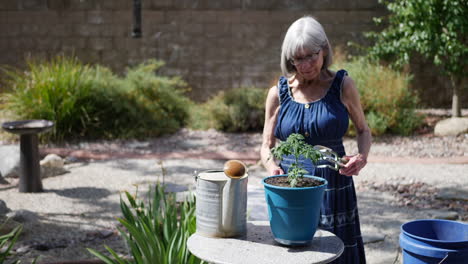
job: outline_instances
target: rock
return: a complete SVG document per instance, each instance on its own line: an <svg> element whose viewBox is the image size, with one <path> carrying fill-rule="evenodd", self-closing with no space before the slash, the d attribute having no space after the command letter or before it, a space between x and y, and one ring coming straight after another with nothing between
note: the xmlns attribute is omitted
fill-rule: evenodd
<svg viewBox="0 0 468 264"><path fill-rule="evenodd" d="M41 177L44 178L51 177L63 174L67 172L67 171L64 167L64 161L62 158L55 154L48 154L44 159L40 161L41 171Z"/></svg>
<svg viewBox="0 0 468 264"><path fill-rule="evenodd" d="M4 179L1 175L0 173L0 184L5 184L6 185L10 183L10 182Z"/></svg>
<svg viewBox="0 0 468 264"><path fill-rule="evenodd" d="M10 218L15 221L22 223L29 222L33 222L37 221L38 217L38 215L34 212L27 210L22 209L20 210L14 211L7 214L6 216L9 218Z"/></svg>
<svg viewBox="0 0 468 264"><path fill-rule="evenodd" d="M71 156L67 156L64 161L65 165L66 164L76 163L80 161L77 157Z"/></svg>
<svg viewBox="0 0 468 264"><path fill-rule="evenodd" d="M442 120L437 123L434 129L434 134L438 136L456 136L461 134L468 133L468 118L453 117L451 118Z"/></svg>
<svg viewBox="0 0 468 264"><path fill-rule="evenodd" d="M48 154L44 159L40 161L40 165L42 166L51 167L62 167L64 166L64 162L62 158L59 156L55 154Z"/></svg>
<svg viewBox="0 0 468 264"><path fill-rule="evenodd" d="M63 248L67 248L69 246L69 242L68 239L61 239L49 238L51 239L40 240L36 240L32 242L30 246L34 249L36 250L43 251L47 251L53 249Z"/></svg>
<svg viewBox="0 0 468 264"><path fill-rule="evenodd" d="M31 251L32 248L28 245L23 245L25 246L21 246L14 251L18 254L23 254L28 252Z"/></svg>
<svg viewBox="0 0 468 264"><path fill-rule="evenodd" d="M47 251L53 248L48 244L46 243L39 243L34 245L33 244L33 248L36 250L43 251Z"/></svg>
<svg viewBox="0 0 468 264"><path fill-rule="evenodd" d="M437 219L452 220L456 220L459 218L459 214L458 213L454 211L436 210L428 210L426 211L432 218Z"/></svg>
<svg viewBox="0 0 468 264"><path fill-rule="evenodd" d="M453 200L468 201L468 191L466 190L461 190L450 188L446 188L448 189L442 189L436 196L437 199L444 200Z"/></svg>
<svg viewBox="0 0 468 264"><path fill-rule="evenodd" d="M0 255L5 253L7 251L8 247L9 246L2 246L4 247L0 248Z"/></svg>
<svg viewBox="0 0 468 264"><path fill-rule="evenodd" d="M105 239L113 235L114 233L114 231L112 230L105 229L107 230L100 230L99 232L99 236L101 239Z"/></svg>
<svg viewBox="0 0 468 264"><path fill-rule="evenodd" d="M144 148L148 148L150 146L150 142L142 142L138 141L128 142L128 147L133 149Z"/></svg>
<svg viewBox="0 0 468 264"><path fill-rule="evenodd" d="M0 147L0 177L11 178L19 177L19 171L20 153L19 146L17 145L3 145L1 146Z"/></svg>
<svg viewBox="0 0 468 264"><path fill-rule="evenodd" d="M386 236L380 233L373 233L375 234L363 235L363 243L366 244L374 243L384 241Z"/></svg>
<svg viewBox="0 0 468 264"><path fill-rule="evenodd" d="M0 217L5 215L11 211L7 206L6 203L2 200L0 200Z"/></svg>
<svg viewBox="0 0 468 264"><path fill-rule="evenodd" d="M21 226L21 223L18 222L14 220L3 217L0 217L0 236L7 234L14 230L16 227Z"/></svg>

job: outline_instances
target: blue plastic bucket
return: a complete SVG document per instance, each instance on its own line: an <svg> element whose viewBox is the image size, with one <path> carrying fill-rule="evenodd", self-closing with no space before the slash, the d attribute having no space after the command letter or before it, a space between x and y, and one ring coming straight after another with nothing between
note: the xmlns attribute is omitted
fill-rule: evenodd
<svg viewBox="0 0 468 264"><path fill-rule="evenodd" d="M268 184L266 180L273 177L285 176L286 175L269 176L263 179L263 183L265 191L265 196L267 203L271 230L275 240L281 244L291 246L305 245L311 242L318 226L320 213L320 207L323 200L324 192L328 182L322 178L311 176L303 176L324 182L322 185L313 187L281 187Z"/></svg>
<svg viewBox="0 0 468 264"><path fill-rule="evenodd" d="M468 224L454 221L433 219L421 220L417 220L406 223L401 226L400 243L403 254L403 264L464 264L468 263Z"/></svg>

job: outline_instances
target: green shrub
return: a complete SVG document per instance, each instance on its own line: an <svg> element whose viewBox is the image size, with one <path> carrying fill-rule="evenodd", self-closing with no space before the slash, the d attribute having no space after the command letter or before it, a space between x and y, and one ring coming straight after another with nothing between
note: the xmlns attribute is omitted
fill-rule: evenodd
<svg viewBox="0 0 468 264"><path fill-rule="evenodd" d="M230 132L262 131L264 123L265 102L267 94L267 90L259 88L240 88L221 92L203 104L194 106L194 111L191 111L191 118L190 127L197 129L201 129L214 128L221 131Z"/></svg>
<svg viewBox="0 0 468 264"><path fill-rule="evenodd" d="M59 138L75 131L81 131L80 126L86 123L87 114L86 111L87 106L78 104L78 100L84 97L88 97L91 89L91 82L92 76L90 68L73 58L58 57L48 62L28 61L26 71L10 69L5 69L6 77L6 86L12 91L2 94L3 107L10 111L19 119L45 119L55 121L55 126L52 133L54 138Z"/></svg>
<svg viewBox="0 0 468 264"><path fill-rule="evenodd" d="M189 117L189 106L191 102L185 95L187 84L178 77L169 78L169 77L154 75L154 72L164 64L154 60L150 60L147 62L139 65L134 68L130 69L124 82L124 88L127 92L126 94L130 102L134 104L132 108L127 110L131 112L128 120L134 127L136 134L130 136L156 136L177 131L180 128L186 125Z"/></svg>
<svg viewBox="0 0 468 264"><path fill-rule="evenodd" d="M27 70L23 71L5 69L6 77L6 82L11 91L2 95L3 107L13 112L17 119L47 119L55 122L53 133L45 133L51 140L58 141L79 137L94 138L136 138L160 135L177 131L181 127L185 125L188 118L188 111L187 106L191 101L184 95L187 84L177 77L172 78L156 75L155 72L164 64L160 61L150 60L134 67L129 69L124 77L119 77L107 68L98 65L94 66L84 65L76 59L60 56L48 62L29 61Z"/></svg>
<svg viewBox="0 0 468 264"><path fill-rule="evenodd" d="M362 106L368 123L373 135L380 135L386 133L392 133L404 135L409 135L418 127L422 124L422 117L415 113L419 100L416 94L409 88L412 77L408 74L395 71L389 68L372 62L364 58L357 58L347 61L338 59L335 63L334 69L346 69L355 82L360 94ZM356 134L352 125L350 131L351 135Z"/></svg>
<svg viewBox="0 0 468 264"><path fill-rule="evenodd" d="M125 193L128 203L121 198L120 204L123 215L118 221L123 225L124 229L119 229L121 236L124 237L128 245L132 259L120 256L113 250L107 246L105 246L114 259L92 249L87 250L106 263L129 263L148 264L159 263L163 264L180 263L204 263L189 252L186 244L188 237L196 231L195 202L193 197L186 200L180 204L176 202L175 193L166 194L163 187L157 184L152 192L149 192L147 202L141 201L127 192Z"/></svg>

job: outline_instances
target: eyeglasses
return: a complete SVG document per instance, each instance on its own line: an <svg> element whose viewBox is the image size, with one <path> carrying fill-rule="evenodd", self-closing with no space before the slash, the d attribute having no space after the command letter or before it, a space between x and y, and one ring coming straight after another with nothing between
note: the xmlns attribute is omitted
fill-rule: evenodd
<svg viewBox="0 0 468 264"><path fill-rule="evenodd" d="M310 55L308 55L302 58L293 58L289 60L292 65L297 66L306 62L308 63L312 63L317 61L319 57L320 49L319 51Z"/></svg>

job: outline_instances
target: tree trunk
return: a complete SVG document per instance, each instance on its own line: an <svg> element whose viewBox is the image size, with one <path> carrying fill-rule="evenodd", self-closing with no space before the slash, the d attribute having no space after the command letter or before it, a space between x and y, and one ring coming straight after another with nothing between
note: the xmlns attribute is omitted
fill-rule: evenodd
<svg viewBox="0 0 468 264"><path fill-rule="evenodd" d="M461 117L461 107L460 105L458 92L459 92L458 86L456 80L454 76L452 76L454 75L450 76L453 94L452 97L452 107L451 116L454 117Z"/></svg>

